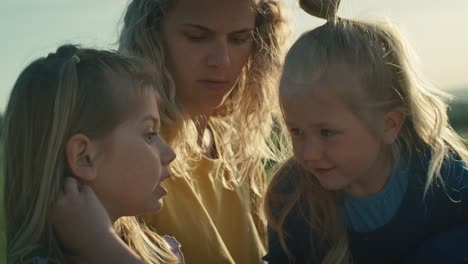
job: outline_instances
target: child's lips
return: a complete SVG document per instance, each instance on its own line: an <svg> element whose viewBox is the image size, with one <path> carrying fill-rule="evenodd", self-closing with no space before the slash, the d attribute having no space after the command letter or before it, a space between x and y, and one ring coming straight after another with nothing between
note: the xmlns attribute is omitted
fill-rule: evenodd
<svg viewBox="0 0 468 264"><path fill-rule="evenodd" d="M161 195L163 196L167 194L168 192L166 188L161 185L163 181L167 178L169 178L171 174L170 173L169 171L165 170L166 171L162 173L160 180L156 187L156 188Z"/></svg>
<svg viewBox="0 0 468 264"><path fill-rule="evenodd" d="M162 196L167 195L168 192L167 189L160 184L157 186L157 188L159 192Z"/></svg>
<svg viewBox="0 0 468 264"><path fill-rule="evenodd" d="M335 167L330 167L328 168L316 168L312 169L313 173L320 175L325 174L333 170L334 168Z"/></svg>
<svg viewBox="0 0 468 264"><path fill-rule="evenodd" d="M162 171L160 181L161 182L167 178L169 178L171 174L167 169L163 169L163 173Z"/></svg>

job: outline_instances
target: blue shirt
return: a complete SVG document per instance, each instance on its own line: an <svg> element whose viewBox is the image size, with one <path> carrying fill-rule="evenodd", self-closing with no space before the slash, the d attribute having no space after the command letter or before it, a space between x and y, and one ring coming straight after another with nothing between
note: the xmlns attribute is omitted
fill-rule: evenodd
<svg viewBox="0 0 468 264"><path fill-rule="evenodd" d="M403 161L405 159L400 159L400 161L394 163L390 177L384 187L378 192L372 195L363 197L359 196L354 196L350 194L346 194L344 200L344 212L345 220L348 229L359 232L367 232L375 230L380 227L389 222L399 208L408 187L408 171L406 165Z"/></svg>
<svg viewBox="0 0 468 264"><path fill-rule="evenodd" d="M421 256L430 256L437 253L430 250L434 244L444 248L439 248L439 256L449 255L456 256L456 259L446 259L446 263L464 263L464 259L468 257L468 169L465 163L459 160L450 159L445 161L441 169L441 174L445 184L445 189L441 184L434 183L424 198L424 188L427 177L428 157L414 157L408 172L408 187L397 210L388 222L374 230L367 232L348 230L348 238L350 249L354 262L358 264L369 263L425 263ZM321 253L317 246L311 244L309 237L310 233L303 211L307 209L300 205L304 201L299 201L287 217L283 229L291 235L285 242L289 249L296 259L296 263L314 263L310 260L316 256L320 257ZM278 235L270 228L269 233L269 252L263 259L271 263L288 263L289 261L279 242ZM449 232L458 229L466 232ZM439 235L447 232L449 235ZM455 243L459 247L452 247ZM455 238L454 234L461 235ZM288 186L288 182L283 183Z"/></svg>

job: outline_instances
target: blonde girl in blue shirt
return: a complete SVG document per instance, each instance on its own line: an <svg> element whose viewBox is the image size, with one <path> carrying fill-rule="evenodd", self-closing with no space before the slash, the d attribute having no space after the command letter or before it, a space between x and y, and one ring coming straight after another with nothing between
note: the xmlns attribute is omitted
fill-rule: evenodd
<svg viewBox="0 0 468 264"><path fill-rule="evenodd" d="M417 71L408 48L403 39L389 23L364 22L340 18L336 14L339 1L299 1L303 9L313 15L327 19L325 24L302 35L293 45L287 54L280 85L280 101L285 121L291 136L294 155L274 176L267 191L265 205L270 227L269 252L265 259L270 263L349 263L401 263L417 250L419 246L436 234L468 225L468 152L461 139L448 123L446 95L441 91L430 86Z"/></svg>

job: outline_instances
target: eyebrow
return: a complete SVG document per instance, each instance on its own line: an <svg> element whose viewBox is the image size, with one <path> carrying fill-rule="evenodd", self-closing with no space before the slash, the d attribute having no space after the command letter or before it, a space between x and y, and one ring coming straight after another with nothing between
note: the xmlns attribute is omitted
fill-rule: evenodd
<svg viewBox="0 0 468 264"><path fill-rule="evenodd" d="M201 30L204 31L215 34L216 32L209 28L201 25L188 23L184 23L186 24L180 24L183 26L189 27L193 27ZM249 33L251 32L255 29L251 28L244 28L239 30L237 30L229 33L227 34L232 34Z"/></svg>
<svg viewBox="0 0 468 264"><path fill-rule="evenodd" d="M147 121L151 121L159 127L160 125L160 120L153 115L151 114L149 114L145 116L141 119L142 124L143 123Z"/></svg>

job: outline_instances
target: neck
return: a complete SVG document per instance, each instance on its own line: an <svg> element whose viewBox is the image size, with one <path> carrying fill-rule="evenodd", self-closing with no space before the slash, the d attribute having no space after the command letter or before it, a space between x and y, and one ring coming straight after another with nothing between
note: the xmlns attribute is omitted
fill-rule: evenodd
<svg viewBox="0 0 468 264"><path fill-rule="evenodd" d="M217 157L216 150L215 142L213 136L213 135L208 126L208 118L206 117L201 117L196 120L197 136L197 144L200 149L202 154L207 157L213 159Z"/></svg>
<svg viewBox="0 0 468 264"><path fill-rule="evenodd" d="M196 127L197 131L197 143L199 147L203 148L204 146L204 136L206 131L208 127L208 117L203 116L199 116L194 120L195 122Z"/></svg>
<svg viewBox="0 0 468 264"><path fill-rule="evenodd" d="M390 178L392 174L392 169L394 161L392 153L389 151L383 151L376 160L365 173L365 175L358 181L348 186L345 191L355 196L369 196L377 193L384 188Z"/></svg>

